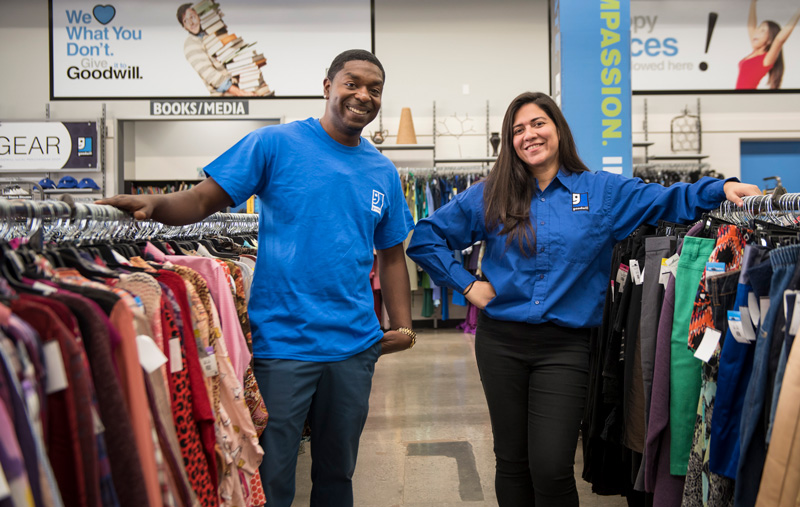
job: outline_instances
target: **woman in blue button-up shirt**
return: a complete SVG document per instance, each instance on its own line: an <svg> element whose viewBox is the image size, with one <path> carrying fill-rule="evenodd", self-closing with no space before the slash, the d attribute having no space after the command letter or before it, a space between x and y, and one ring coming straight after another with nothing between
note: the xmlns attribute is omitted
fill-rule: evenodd
<svg viewBox="0 0 800 507"><path fill-rule="evenodd" d="M446 285L464 294L471 303L481 309L476 334L476 358L490 413L496 458L496 489L499 506L579 505L573 470L579 428L585 402L589 363L589 328L600 325L613 245L645 222L654 224L660 219L678 222L694 220L702 211L716 208L726 197L740 205L742 196L761 194L757 187L735 181L705 178L692 185L680 183L668 188L605 172L592 173L579 158L569 126L555 102L543 93L524 93L513 100L505 115L502 127L502 147L496 163L485 182L473 186L418 223L407 252L440 285ZM482 268L486 281L478 280L454 259L453 250L461 250L478 241L486 242Z"/></svg>

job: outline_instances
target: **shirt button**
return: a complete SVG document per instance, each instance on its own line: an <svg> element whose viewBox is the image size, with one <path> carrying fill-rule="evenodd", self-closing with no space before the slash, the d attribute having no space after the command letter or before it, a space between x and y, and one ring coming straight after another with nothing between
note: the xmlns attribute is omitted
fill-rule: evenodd
<svg viewBox="0 0 800 507"><path fill-rule="evenodd" d="M546 223L544 221L540 221L540 225L544 225Z"/></svg>
<svg viewBox="0 0 800 507"><path fill-rule="evenodd" d="M540 248L540 252L544 252L545 251L545 247L543 246L541 247Z"/></svg>
<svg viewBox="0 0 800 507"><path fill-rule="evenodd" d="M542 201L540 202L544 202L547 200L544 198L539 199Z"/></svg>
<svg viewBox="0 0 800 507"><path fill-rule="evenodd" d="M539 303L537 300L536 302L537 306Z"/></svg>
<svg viewBox="0 0 800 507"><path fill-rule="evenodd" d="M539 277L539 279L544 279L544 275L542 274L540 274Z"/></svg>

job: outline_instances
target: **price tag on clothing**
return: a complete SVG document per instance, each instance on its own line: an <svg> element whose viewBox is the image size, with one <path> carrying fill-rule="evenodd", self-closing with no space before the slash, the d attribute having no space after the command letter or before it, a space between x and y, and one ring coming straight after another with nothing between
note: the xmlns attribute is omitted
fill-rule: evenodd
<svg viewBox="0 0 800 507"><path fill-rule="evenodd" d="M182 353L181 349L180 338L173 338L169 340L169 350L170 354L169 358L170 362L170 373L176 373L182 371L183 369Z"/></svg>
<svg viewBox="0 0 800 507"><path fill-rule="evenodd" d="M642 285L643 281L643 270L640 269L638 262L635 258L630 261L630 273L633 278L634 283L637 285Z"/></svg>
<svg viewBox="0 0 800 507"><path fill-rule="evenodd" d="M661 260L660 272L659 277L659 283L666 287L668 283L671 271L667 263L668 259L663 257Z"/></svg>
<svg viewBox="0 0 800 507"><path fill-rule="evenodd" d="M94 434L97 435L102 434L105 430L105 428L95 406L92 406L93 424Z"/></svg>
<svg viewBox="0 0 800 507"><path fill-rule="evenodd" d="M744 333L745 338L750 342L754 342L756 339L756 332L754 328L751 324L752 320L749 313L749 308L746 306L741 306L740 309L741 322Z"/></svg>
<svg viewBox="0 0 800 507"><path fill-rule="evenodd" d="M721 336L721 332L711 327L707 327L700 344L694 354L695 357L707 363L711 358L716 350L718 344Z"/></svg>
<svg viewBox="0 0 800 507"><path fill-rule="evenodd" d="M668 268L674 276L676 276L679 259L680 255L676 253L672 257L668 258L666 263Z"/></svg>
<svg viewBox="0 0 800 507"><path fill-rule="evenodd" d="M706 278L708 278L722 274L724 274L726 266L725 263L719 262L707 262L705 269Z"/></svg>
<svg viewBox="0 0 800 507"><path fill-rule="evenodd" d="M0 500L5 500L11 496L11 490L2 467L0 467Z"/></svg>
<svg viewBox="0 0 800 507"><path fill-rule="evenodd" d="M203 369L204 375L206 377L216 377L219 373L218 366L213 347L210 346L205 348L206 356L200 358L200 362Z"/></svg>
<svg viewBox="0 0 800 507"><path fill-rule="evenodd" d="M53 287L43 283L36 281L32 284L32 288L37 291L40 292L46 296L52 295L58 291L57 287Z"/></svg>
<svg viewBox="0 0 800 507"><path fill-rule="evenodd" d="M65 368L60 346L56 340L45 343L43 347L44 359L47 375L45 389L46 394L50 394L64 390L68 387L68 380Z"/></svg>
<svg viewBox="0 0 800 507"><path fill-rule="evenodd" d="M167 362L167 357L154 341L152 338L146 335L138 335L136 338L139 360L142 367L148 374L158 369Z"/></svg>
<svg viewBox="0 0 800 507"><path fill-rule="evenodd" d="M741 343L751 343L746 339L745 335L741 320L741 315L739 311L728 311L727 314L728 318L728 322L729 328L735 340Z"/></svg>
<svg viewBox="0 0 800 507"><path fill-rule="evenodd" d="M792 315L789 330L790 335L796 336L800 328L800 291L790 291L794 293L794 302L792 311Z"/></svg>
<svg viewBox="0 0 800 507"><path fill-rule="evenodd" d="M758 299L754 292L748 292L748 305L749 311L754 328L758 329L761 314Z"/></svg>
<svg viewBox="0 0 800 507"><path fill-rule="evenodd" d="M763 297L759 298L760 314L763 318L765 318L767 314L770 307L770 300L768 296Z"/></svg>
<svg viewBox="0 0 800 507"><path fill-rule="evenodd" d="M617 272L616 281L619 286L619 292L621 293L625 290L625 285L627 281L629 273L629 267L626 265L621 263Z"/></svg>

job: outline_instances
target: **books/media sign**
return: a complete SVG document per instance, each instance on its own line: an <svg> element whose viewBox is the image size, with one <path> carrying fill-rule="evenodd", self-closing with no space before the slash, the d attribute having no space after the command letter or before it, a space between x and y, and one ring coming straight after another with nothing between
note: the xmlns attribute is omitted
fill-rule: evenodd
<svg viewBox="0 0 800 507"><path fill-rule="evenodd" d="M96 122L2 122L0 126L0 171L34 171L39 172L66 169L96 170L98 166L97 141L98 135Z"/></svg>
<svg viewBox="0 0 800 507"><path fill-rule="evenodd" d="M153 116L245 116L249 115L249 102L246 100L225 99L221 100L150 100L150 114Z"/></svg>

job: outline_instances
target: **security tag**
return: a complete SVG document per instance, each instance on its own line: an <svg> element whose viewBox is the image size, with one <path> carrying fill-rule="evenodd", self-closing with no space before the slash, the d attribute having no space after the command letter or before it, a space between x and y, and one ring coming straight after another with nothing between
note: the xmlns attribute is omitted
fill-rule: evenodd
<svg viewBox="0 0 800 507"><path fill-rule="evenodd" d="M45 389L46 394L51 394L68 388L68 380L59 343L54 340L44 344L43 348L44 354L44 358L47 374Z"/></svg>
<svg viewBox="0 0 800 507"><path fill-rule="evenodd" d="M716 350L718 344L721 336L721 332L711 327L707 327L701 342L694 354L695 357L707 363L711 358Z"/></svg>
<svg viewBox="0 0 800 507"><path fill-rule="evenodd" d="M630 262L630 273L632 276L633 280L636 285L642 285L643 281L643 272L640 268L637 260L633 258Z"/></svg>
<svg viewBox="0 0 800 507"><path fill-rule="evenodd" d="M748 292L748 305L749 311L753 325L757 329L759 325L760 319L760 308L757 297L753 292Z"/></svg>
<svg viewBox="0 0 800 507"><path fill-rule="evenodd" d="M173 338L169 340L170 362L170 373L175 373L179 372L183 370L183 365L180 338Z"/></svg>
<svg viewBox="0 0 800 507"><path fill-rule="evenodd" d="M741 315L739 311L727 311L728 321L728 325L731 332L735 340L741 343L747 344L750 343L746 338L744 332L741 321Z"/></svg>
<svg viewBox="0 0 800 507"><path fill-rule="evenodd" d="M721 262L707 262L705 268L706 278L708 278L722 274L724 274L726 265Z"/></svg>

